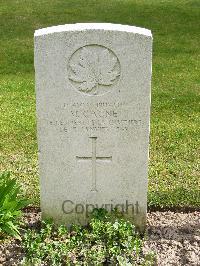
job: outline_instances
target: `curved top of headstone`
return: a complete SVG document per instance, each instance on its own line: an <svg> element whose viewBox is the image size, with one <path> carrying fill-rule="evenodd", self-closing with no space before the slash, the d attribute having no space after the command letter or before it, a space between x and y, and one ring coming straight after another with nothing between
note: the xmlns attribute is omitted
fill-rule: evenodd
<svg viewBox="0 0 200 266"><path fill-rule="evenodd" d="M35 31L35 32L34 36L38 36L56 33L58 32L75 31L97 30L116 31L133 33L152 37L151 31L147 29L133 26L117 24L107 23L77 23L75 24L69 24L54 26L40 29Z"/></svg>

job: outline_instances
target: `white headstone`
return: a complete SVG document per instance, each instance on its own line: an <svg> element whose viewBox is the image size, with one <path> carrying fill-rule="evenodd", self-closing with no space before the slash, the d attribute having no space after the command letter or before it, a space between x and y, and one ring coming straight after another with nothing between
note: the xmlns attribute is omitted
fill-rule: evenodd
<svg viewBox="0 0 200 266"><path fill-rule="evenodd" d="M35 34L35 60L37 111L39 157L41 188L41 206L43 217L52 217L58 223L87 223L88 215L94 207L110 210L116 208L132 220L143 231L146 222L147 194L148 150L149 143L150 109L151 60L152 52L152 36L149 30L130 26L98 23L96 24L79 24L58 26L37 30Z"/></svg>

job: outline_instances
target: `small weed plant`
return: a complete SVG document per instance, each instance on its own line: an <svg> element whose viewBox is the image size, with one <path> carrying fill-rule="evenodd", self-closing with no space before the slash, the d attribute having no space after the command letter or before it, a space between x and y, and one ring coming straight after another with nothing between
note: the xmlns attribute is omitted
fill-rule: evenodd
<svg viewBox="0 0 200 266"><path fill-rule="evenodd" d="M94 211L91 219L87 227L75 225L68 229L63 225L57 228L53 224L51 221L43 221L40 231L33 230L29 229L25 235L23 241L23 247L26 254L24 265L107 265L120 265L124 266L133 265L153 265L154 261L154 257L150 254L145 257L142 252L142 240L136 232L134 225L122 218L98 209Z"/></svg>
<svg viewBox="0 0 200 266"><path fill-rule="evenodd" d="M20 219L22 212L21 213L21 208L22 208L29 204L28 200L20 198L19 193L20 195L20 186L17 184L16 180L11 178L10 173L5 172L1 174L0 175L0 238L4 238L9 235L14 237L20 239L19 224L20 226Z"/></svg>

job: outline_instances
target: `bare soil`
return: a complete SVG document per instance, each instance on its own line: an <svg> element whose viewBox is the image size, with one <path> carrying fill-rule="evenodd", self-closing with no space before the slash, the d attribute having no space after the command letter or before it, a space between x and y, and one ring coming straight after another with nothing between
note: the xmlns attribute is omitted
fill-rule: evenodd
<svg viewBox="0 0 200 266"><path fill-rule="evenodd" d="M156 265L161 266L175 265L178 266L196 266L200 265L200 212L182 213L177 213L168 211L166 212L152 212L148 214L147 234L143 249L144 253L152 252L156 253L157 261ZM11 239L5 242L0 242L0 266L20 265L20 263L23 259L25 255L18 240ZM36 209L29 209L24 214L24 221L29 228L34 227L38 227L40 224L40 212Z"/></svg>
<svg viewBox="0 0 200 266"><path fill-rule="evenodd" d="M200 212L184 213L176 213L168 211L169 212L156 212L148 213L147 240L144 245L144 251L153 251L157 256L157 265L162 266L174 265L189 266L196 266L200 265Z"/></svg>

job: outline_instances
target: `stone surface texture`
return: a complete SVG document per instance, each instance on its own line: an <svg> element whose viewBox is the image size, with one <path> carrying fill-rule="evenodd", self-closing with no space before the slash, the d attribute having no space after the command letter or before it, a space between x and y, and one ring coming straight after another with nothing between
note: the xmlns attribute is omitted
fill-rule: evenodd
<svg viewBox="0 0 200 266"><path fill-rule="evenodd" d="M41 209L44 217L53 217L56 222L70 224L74 222L83 224L87 223L88 216L94 207L110 209L117 208L134 221L143 230L146 222L148 154L150 117L150 96L152 41L151 31L144 29L130 26L96 23L98 24L83 24L65 25L36 30L35 35L35 66L39 157L41 188Z"/></svg>

